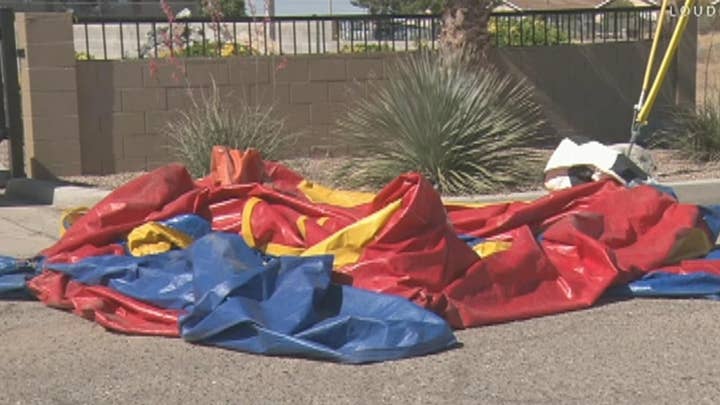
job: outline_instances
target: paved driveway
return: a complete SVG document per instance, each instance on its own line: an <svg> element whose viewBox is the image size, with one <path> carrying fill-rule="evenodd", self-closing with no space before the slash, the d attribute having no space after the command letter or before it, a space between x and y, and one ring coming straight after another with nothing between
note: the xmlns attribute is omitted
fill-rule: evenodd
<svg viewBox="0 0 720 405"><path fill-rule="evenodd" d="M45 307L36 302L0 302L0 403L143 403L152 404L201 403L259 404L348 403L455 403L459 404L496 403L545 403L549 404L608 403L716 403L720 395L720 346L717 342L720 325L720 303L700 300L636 300L603 304L589 310L457 332L463 347L432 356L364 366L348 366L296 359L263 357L188 344L178 339L124 336L107 332L99 326L70 314ZM12 206L9 202L0 202L0 253L12 255L28 255L51 243L56 232L58 213L47 207Z"/></svg>

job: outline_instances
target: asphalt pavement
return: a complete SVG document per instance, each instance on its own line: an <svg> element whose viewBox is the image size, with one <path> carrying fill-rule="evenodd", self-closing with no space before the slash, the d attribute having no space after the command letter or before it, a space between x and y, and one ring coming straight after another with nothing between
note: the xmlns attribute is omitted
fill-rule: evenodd
<svg viewBox="0 0 720 405"><path fill-rule="evenodd" d="M373 365L351 366L299 359L266 357L189 344L179 339L129 336L112 333L79 317L32 302L0 301L0 404L102 404L106 403L175 404L306 404L444 403L461 404L635 404L716 403L720 395L720 347L716 340L720 325L720 303L702 300L643 300L604 303L587 310L456 332L462 347L435 355ZM29 256L52 243L58 231L59 212L56 208L6 201L0 195L0 255Z"/></svg>

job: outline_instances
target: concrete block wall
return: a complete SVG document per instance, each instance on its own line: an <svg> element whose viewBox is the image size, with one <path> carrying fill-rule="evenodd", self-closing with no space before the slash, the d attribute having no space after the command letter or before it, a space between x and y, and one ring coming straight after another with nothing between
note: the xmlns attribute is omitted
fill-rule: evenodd
<svg viewBox="0 0 720 405"><path fill-rule="evenodd" d="M275 115L284 119L288 130L300 134L299 140L285 149L289 155L304 156L343 153L346 147L334 138L335 122L345 111L352 111L352 102L373 97L372 89L389 81L387 66L397 61L399 54L270 56L213 59L195 58L167 60L75 61L71 18L68 13L20 13L16 17L18 48L25 51L20 67L27 168L32 177L49 177L82 174L101 174L152 169L174 160L169 150L170 140L164 132L165 126L215 83L229 107L242 102L275 106ZM649 49L649 42L492 49L489 56L498 69L523 79L535 88L536 99L544 109L551 135L583 135L605 142L625 141ZM680 102L694 99L694 85L686 80L694 80L696 63L685 60L668 79L657 106L654 120ZM691 48L696 44L693 36L682 45ZM693 52L681 50L678 54L687 56Z"/></svg>
<svg viewBox="0 0 720 405"><path fill-rule="evenodd" d="M296 135L296 142L285 149L287 156L305 156L343 152L343 145L333 139L333 125L357 97L365 97L373 86L385 79L385 66L395 59L394 55L374 56L344 55L340 56L304 56L174 60L82 61L77 63L80 138L82 145L82 169L84 173L102 174L131 170L146 170L168 163L174 159L168 147L170 140L165 132L166 124L190 106L193 98L199 100L210 91L213 81L229 106L245 103L273 106L275 115L285 120L286 130Z"/></svg>
<svg viewBox="0 0 720 405"><path fill-rule="evenodd" d="M25 142L26 170L29 176L40 178L78 174L82 171L76 68L73 44L72 15L63 13L35 13L29 14L19 13L16 17L17 48L24 50L25 56L20 62L19 76L20 81Z"/></svg>

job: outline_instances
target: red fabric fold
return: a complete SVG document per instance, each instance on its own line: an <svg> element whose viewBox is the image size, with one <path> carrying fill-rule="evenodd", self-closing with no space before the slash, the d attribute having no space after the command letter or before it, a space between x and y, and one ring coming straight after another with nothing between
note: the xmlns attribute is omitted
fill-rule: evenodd
<svg viewBox="0 0 720 405"><path fill-rule="evenodd" d="M117 332L129 334L152 335L175 337L180 337L178 319L182 311L158 308L126 296L110 288L99 286L89 286L70 280L67 275L52 271L46 270L29 282L28 286L38 298L48 306L69 310L82 317L96 322L107 329Z"/></svg>

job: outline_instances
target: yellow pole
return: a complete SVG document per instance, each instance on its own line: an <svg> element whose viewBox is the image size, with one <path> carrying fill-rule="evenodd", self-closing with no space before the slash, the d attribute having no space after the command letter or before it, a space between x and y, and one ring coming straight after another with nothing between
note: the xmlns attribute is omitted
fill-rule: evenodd
<svg viewBox="0 0 720 405"><path fill-rule="evenodd" d="M653 41L644 77L639 104L642 104L644 100L644 96L649 87L650 81L650 77L656 54L657 48L658 48L668 5L669 0L663 0Z"/></svg>
<svg viewBox="0 0 720 405"><path fill-rule="evenodd" d="M683 33L693 12L692 9L696 0L686 0L685 5L685 12L681 12L677 25L674 31L667 49L658 71L658 73L648 95L647 99L638 112L636 119L636 124L645 125L648 117L656 100L665 77L675 55Z"/></svg>

